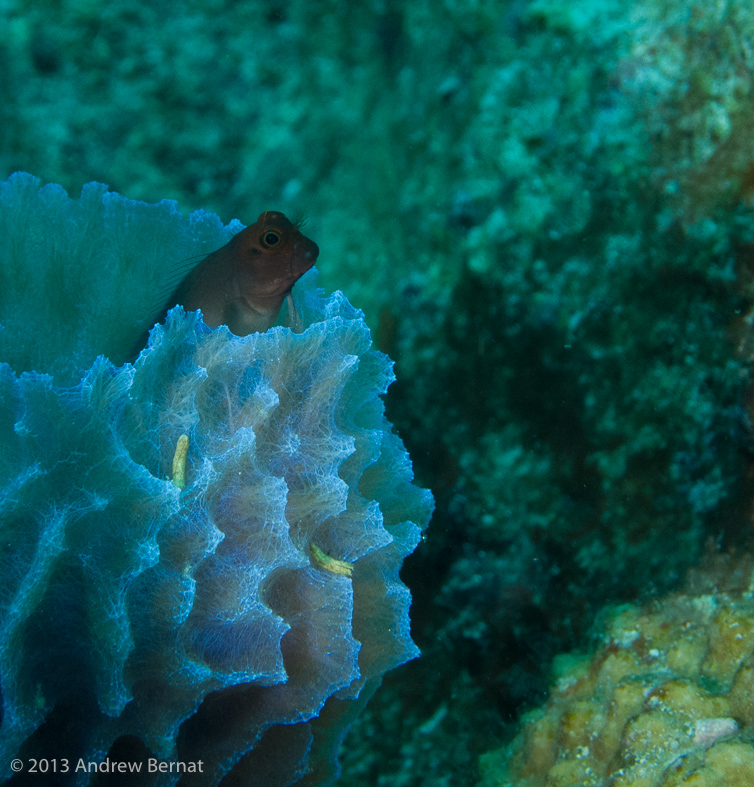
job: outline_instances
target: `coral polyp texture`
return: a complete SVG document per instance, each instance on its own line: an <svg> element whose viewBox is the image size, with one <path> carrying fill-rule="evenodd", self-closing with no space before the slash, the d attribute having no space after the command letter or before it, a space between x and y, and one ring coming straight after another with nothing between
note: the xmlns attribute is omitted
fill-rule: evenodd
<svg viewBox="0 0 754 787"><path fill-rule="evenodd" d="M561 656L556 671L559 675L547 705L525 716L521 731L511 745L482 757L483 787L632 787L748 787L754 783L754 746L750 735L754 725L754 576L751 559L739 562L748 574L745 590L720 591L714 585L661 599L646 607L624 606L611 612L601 648L591 657ZM718 560L718 570L729 568L725 560Z"/></svg>
<svg viewBox="0 0 754 787"><path fill-rule="evenodd" d="M92 184L74 201L55 185L42 188L32 177L18 174L0 186L3 301L14 305L2 336L0 360L15 362L0 364L0 674L2 689L0 768L7 777L13 756L38 756L95 762L111 757L202 762L202 774L161 774L161 784L313 784L325 782L337 772L335 751L350 720L371 695L384 672L419 654L409 634L409 593L397 575L404 557L414 549L433 509L430 493L413 486L410 460L383 414L382 395L392 379L391 361L371 348L369 329L340 292L324 298L311 271L297 286L293 296L305 327L300 334L281 326L242 338L204 325L199 314L173 309L134 364L117 367L100 353L124 348L138 333L137 320L124 318L122 304L140 300L134 289L154 275L151 268L219 246L241 225L225 227L210 213L182 216L174 203L137 204ZM73 287L81 300L61 302ZM87 784L86 773L69 774Z"/></svg>

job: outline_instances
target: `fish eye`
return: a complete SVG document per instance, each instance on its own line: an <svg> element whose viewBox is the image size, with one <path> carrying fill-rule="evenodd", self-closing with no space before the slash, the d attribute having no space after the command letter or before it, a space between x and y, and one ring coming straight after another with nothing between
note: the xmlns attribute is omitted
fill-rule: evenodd
<svg viewBox="0 0 754 787"><path fill-rule="evenodd" d="M265 248L271 248L277 245L282 239L282 234L275 230L267 230L260 238L261 245Z"/></svg>

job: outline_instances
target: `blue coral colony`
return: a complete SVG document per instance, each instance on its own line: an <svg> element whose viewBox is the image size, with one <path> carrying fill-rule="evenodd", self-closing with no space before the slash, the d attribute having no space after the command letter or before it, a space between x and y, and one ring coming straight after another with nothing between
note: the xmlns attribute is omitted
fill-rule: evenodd
<svg viewBox="0 0 754 787"><path fill-rule="evenodd" d="M242 784L264 764L275 783L318 784L337 773L336 746L357 710L365 704L386 671L419 654L409 634L409 593L397 575L404 557L414 549L433 509L430 493L415 487L405 449L386 421L380 396L392 380L391 361L373 349L362 315L338 292L325 298L311 269L291 294L301 333L279 326L243 337L204 325L199 313L173 308L134 364L121 363L137 325L122 282L138 277L149 283L158 265L219 249L242 228L201 211L184 218L173 202L148 205L131 201L90 183L79 199L18 173L0 185L0 251L4 264L19 273L0 334L0 521L3 570L0 580L0 667L3 709L0 767L9 776L9 764L23 747L24 757L65 757L75 765L154 764L168 785L191 772L192 785L214 785L229 774ZM114 305L110 310L75 308L67 298ZM70 751L59 752L60 740L70 741Z"/></svg>

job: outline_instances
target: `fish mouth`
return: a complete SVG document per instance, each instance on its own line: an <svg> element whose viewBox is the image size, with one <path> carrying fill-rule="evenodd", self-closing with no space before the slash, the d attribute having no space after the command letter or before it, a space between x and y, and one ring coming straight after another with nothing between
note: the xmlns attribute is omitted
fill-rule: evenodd
<svg viewBox="0 0 754 787"><path fill-rule="evenodd" d="M298 255L298 263L296 267L298 275L302 275L314 265L319 255L319 247L312 241L306 239L308 242L297 249Z"/></svg>
<svg viewBox="0 0 754 787"><path fill-rule="evenodd" d="M309 241L309 246L304 253L304 257L311 260L313 265L319 255L319 247L313 241Z"/></svg>

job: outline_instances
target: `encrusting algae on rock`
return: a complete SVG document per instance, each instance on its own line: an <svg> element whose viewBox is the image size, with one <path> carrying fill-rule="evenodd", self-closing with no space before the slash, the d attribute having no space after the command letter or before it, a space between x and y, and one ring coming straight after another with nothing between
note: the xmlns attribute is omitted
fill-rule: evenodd
<svg viewBox="0 0 754 787"><path fill-rule="evenodd" d="M516 739L508 746L483 756L481 787L674 787L682 785L697 787L748 787L754 783L754 746L750 740L754 722L754 577L750 558L740 562L733 576L740 580L742 566L749 579L745 587L722 592L703 578L701 589L698 576L691 578L687 591L658 600L645 607L626 606L615 609L606 626L603 644L593 657L561 656L556 663L557 678L547 705L528 714ZM717 558L717 571L731 566L725 558Z"/></svg>

